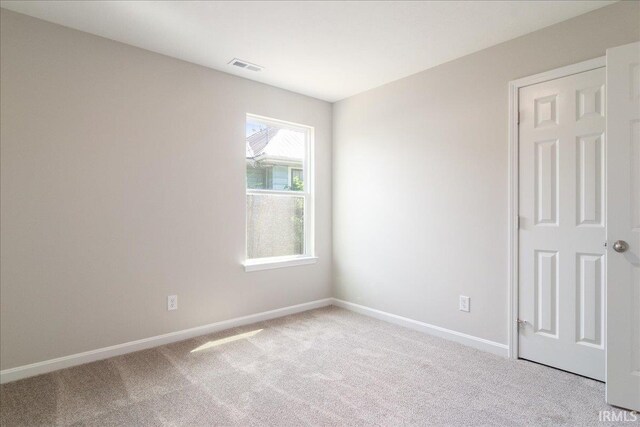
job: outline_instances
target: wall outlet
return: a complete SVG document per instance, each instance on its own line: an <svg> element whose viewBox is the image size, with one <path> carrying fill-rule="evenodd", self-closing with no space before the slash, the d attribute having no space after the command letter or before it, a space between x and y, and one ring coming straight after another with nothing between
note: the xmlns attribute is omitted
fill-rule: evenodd
<svg viewBox="0 0 640 427"><path fill-rule="evenodd" d="M459 298L459 310L461 311L470 312L470 297L460 295Z"/></svg>
<svg viewBox="0 0 640 427"><path fill-rule="evenodd" d="M172 310L177 310L178 306L178 304L177 295L171 295L167 297L167 310L171 311Z"/></svg>

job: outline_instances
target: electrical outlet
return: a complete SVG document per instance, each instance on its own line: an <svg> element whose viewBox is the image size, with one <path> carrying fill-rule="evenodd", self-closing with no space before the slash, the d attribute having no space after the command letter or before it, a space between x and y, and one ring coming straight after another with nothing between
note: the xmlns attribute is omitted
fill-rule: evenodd
<svg viewBox="0 0 640 427"><path fill-rule="evenodd" d="M178 304L177 295L169 295L167 299L167 308L169 311L173 310L177 310L178 306Z"/></svg>
<svg viewBox="0 0 640 427"><path fill-rule="evenodd" d="M470 312L470 297L460 295L459 298L459 310L461 311Z"/></svg>

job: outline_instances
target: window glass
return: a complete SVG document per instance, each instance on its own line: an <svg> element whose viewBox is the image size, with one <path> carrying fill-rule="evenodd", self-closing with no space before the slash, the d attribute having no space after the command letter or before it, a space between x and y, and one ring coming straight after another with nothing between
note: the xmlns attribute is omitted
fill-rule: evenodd
<svg viewBox="0 0 640 427"><path fill-rule="evenodd" d="M312 195L305 180L307 176L305 169L309 163L310 137L310 128L296 125L289 126L274 120L256 118L248 115L246 125L246 142L247 252L247 259L311 255L311 245L307 244L312 230L311 218L304 213L311 200Z"/></svg>
<svg viewBox="0 0 640 427"><path fill-rule="evenodd" d="M246 176L248 189L262 189L286 191L301 191L303 184L303 173L305 153L306 132L296 129L287 128L283 126L262 123L254 119L248 118L246 128ZM292 179L292 173L295 169L297 180Z"/></svg>
<svg viewBox="0 0 640 427"><path fill-rule="evenodd" d="M291 197L266 194L268 195L247 195L247 254L249 259L304 254L304 197Z"/></svg>

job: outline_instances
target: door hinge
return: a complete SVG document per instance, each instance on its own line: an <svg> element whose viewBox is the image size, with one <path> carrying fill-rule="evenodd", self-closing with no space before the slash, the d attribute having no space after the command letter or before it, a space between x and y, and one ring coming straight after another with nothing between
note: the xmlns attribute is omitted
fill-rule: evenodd
<svg viewBox="0 0 640 427"><path fill-rule="evenodd" d="M521 220L519 219L522 218L518 215L516 219L516 228L519 229L520 229Z"/></svg>
<svg viewBox="0 0 640 427"><path fill-rule="evenodd" d="M520 111L518 111L517 116L517 123L519 126L520 122Z"/></svg>

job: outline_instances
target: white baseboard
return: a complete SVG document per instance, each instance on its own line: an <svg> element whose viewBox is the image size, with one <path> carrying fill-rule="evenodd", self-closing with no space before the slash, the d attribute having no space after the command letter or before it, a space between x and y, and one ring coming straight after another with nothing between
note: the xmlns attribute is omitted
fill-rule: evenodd
<svg viewBox="0 0 640 427"><path fill-rule="evenodd" d="M0 371L0 384L108 358L184 340L198 336L236 327L276 318L330 305L336 306L368 316L457 342L462 344L505 357L509 357L509 349L506 345L400 316L353 303L334 298L327 298L314 301L223 321L116 345L8 369Z"/></svg>
<svg viewBox="0 0 640 427"><path fill-rule="evenodd" d="M460 343L464 345L505 357L509 357L509 349L508 345L499 343L470 335L415 320L404 317L335 298L333 298L333 305L374 318L436 336Z"/></svg>
<svg viewBox="0 0 640 427"><path fill-rule="evenodd" d="M107 358L163 345L239 326L250 324L330 305L333 301L332 297L319 300L227 320L192 328L111 346L17 367L0 371L0 384L50 372Z"/></svg>

